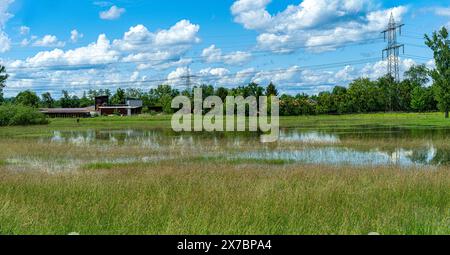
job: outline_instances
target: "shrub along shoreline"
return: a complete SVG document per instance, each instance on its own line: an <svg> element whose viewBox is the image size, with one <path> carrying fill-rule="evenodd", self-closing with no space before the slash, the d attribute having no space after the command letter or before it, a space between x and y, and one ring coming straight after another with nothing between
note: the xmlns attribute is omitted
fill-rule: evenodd
<svg viewBox="0 0 450 255"><path fill-rule="evenodd" d="M5 104L7 105L0 105L0 126L15 126L38 125L44 125L50 123L45 115L41 113L35 108L19 105Z"/></svg>

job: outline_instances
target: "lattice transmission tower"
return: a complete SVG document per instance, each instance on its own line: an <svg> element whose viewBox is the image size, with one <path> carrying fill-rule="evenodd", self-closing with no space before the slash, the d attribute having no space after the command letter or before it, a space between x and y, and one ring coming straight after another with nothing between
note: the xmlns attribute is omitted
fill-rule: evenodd
<svg viewBox="0 0 450 255"><path fill-rule="evenodd" d="M399 44L397 41L397 33L401 34L402 28L405 24L396 23L396 22L392 13L391 14L387 29L383 31L385 41L387 40L388 44L386 48L382 52L382 56L383 60L388 59L388 74L398 82L400 80L399 59L399 55L400 49L403 49L403 55L404 53L404 44Z"/></svg>
<svg viewBox="0 0 450 255"><path fill-rule="evenodd" d="M180 79L185 79L185 85L186 89L190 92L192 91L192 78L196 78L198 76L194 75L191 75L190 70L190 66L187 66L186 69L186 75L180 76Z"/></svg>

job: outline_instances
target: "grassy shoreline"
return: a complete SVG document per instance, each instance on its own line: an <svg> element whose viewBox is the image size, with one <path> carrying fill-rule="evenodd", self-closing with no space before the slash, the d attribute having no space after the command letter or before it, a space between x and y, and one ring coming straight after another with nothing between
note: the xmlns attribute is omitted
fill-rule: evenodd
<svg viewBox="0 0 450 255"><path fill-rule="evenodd" d="M377 113L373 114L328 115L280 117L280 128L326 129L341 128L351 128L359 126L377 125L388 127L404 127L427 128L450 128L450 120L443 117L443 113ZM31 126L0 127L0 137L11 136L26 136L41 135L50 131L57 130L63 131L68 130L103 129L142 128L166 129L170 129L171 116L167 115L154 116L148 115L140 115L142 116L122 117L104 117L81 119L81 123L77 123L76 119L50 119L50 125Z"/></svg>

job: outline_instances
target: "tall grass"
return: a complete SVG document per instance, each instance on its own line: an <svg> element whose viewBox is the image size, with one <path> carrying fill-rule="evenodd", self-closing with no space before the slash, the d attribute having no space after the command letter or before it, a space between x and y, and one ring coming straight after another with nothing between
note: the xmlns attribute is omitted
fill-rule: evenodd
<svg viewBox="0 0 450 255"><path fill-rule="evenodd" d="M15 173L0 171L0 233L5 234L66 234L74 231L83 234L366 234L374 231L383 234L450 234L450 170L444 168L434 171L412 170L408 171L391 168L343 168L322 166L296 165L239 165L231 164L166 162L155 164L108 167L69 174Z"/></svg>
<svg viewBox="0 0 450 255"><path fill-rule="evenodd" d="M178 147L169 143L153 148L131 143L119 145L97 142L91 144L51 143L46 137L53 130L77 130L115 128L157 128L170 129L168 117L141 117L130 118L104 118L76 121L71 119L53 120L50 125L43 127L0 128L0 222L0 234L66 234L74 231L83 234L366 234L370 232L385 234L450 234L450 166L410 168L368 166L364 167L309 165L283 160L225 158L229 150L237 153L260 148L258 141L239 146L204 139L196 151L186 152L190 145ZM445 121L437 114L428 114L423 118L418 114L381 114L371 115L333 116L282 118L282 125L309 129L316 125L321 128L356 127L364 123L378 123L386 125L417 125L428 128L429 124L446 128ZM339 146L358 144L364 147L423 146L425 141L418 138L375 139L367 140L350 137L342 140ZM297 149L301 146L326 146L326 144L307 144L288 142L277 146L284 149ZM438 135L436 146L448 149L447 139L441 139Z"/></svg>

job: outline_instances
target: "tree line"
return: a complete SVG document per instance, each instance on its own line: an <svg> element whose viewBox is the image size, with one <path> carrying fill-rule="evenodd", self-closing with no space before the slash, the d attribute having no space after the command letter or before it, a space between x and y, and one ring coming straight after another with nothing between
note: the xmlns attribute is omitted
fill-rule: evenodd
<svg viewBox="0 0 450 255"><path fill-rule="evenodd" d="M336 86L331 92L322 92L317 95L310 95L304 94L290 95L286 94L280 95L275 85L271 83L266 87L254 83L229 89L223 87L215 88L211 85L200 85L204 98L214 95L225 101L227 96L241 96L245 97L252 96L280 96L280 115L287 116L322 114L339 114L398 111L415 112L438 111L438 103L434 94L437 89L434 84L429 87L430 77L430 71L424 65L412 66L404 75L404 79L400 82L396 82L392 77L387 76L374 80L363 78L357 79L350 83L348 87ZM165 113L172 114L171 103L173 98L181 94L193 98L193 90L186 90L180 91L168 85L161 85L146 92L141 89L130 88L126 89L118 88L114 93L108 89L90 90L84 92L82 96L71 95L66 91L62 91L62 96L55 100L49 92L43 93L40 97L33 91L27 90L19 93L16 97L3 100L4 102L38 108L75 108L92 106L96 96L110 96L110 104L115 105L125 104L125 98L133 98L142 99L144 106L144 112L148 112L156 107L161 108Z"/></svg>
<svg viewBox="0 0 450 255"><path fill-rule="evenodd" d="M433 50L436 68L430 70L424 65L413 66L404 73L404 79L398 82L389 76L382 77L376 80L371 80L367 78L360 78L353 81L346 87L337 85L332 91L320 93L316 95L299 94L295 95L284 94L280 95L275 85L271 83L264 87L255 83L251 83L245 86L240 86L235 88L215 87L211 85L201 85L204 98L214 95L220 97L224 102L227 96L280 96L280 115L286 116L325 114L342 114L398 111L411 112L443 111L448 119L450 107L450 44L448 31L444 26L440 31L434 32L431 37L425 36L427 46ZM111 105L125 104L125 98L135 98L143 100L144 112L151 112L155 107L161 109L168 114L172 113L171 103L173 98L181 94L193 98L193 90L186 90L180 91L168 85L160 85L147 91L141 89L131 88L126 89L118 88L114 93L108 89L92 90L85 91L81 97L71 95L66 91L62 91L62 96L55 100L49 92L43 94L39 96L34 92L29 90L19 93L16 97L4 99L2 91L8 78L5 68L0 66L0 103L6 103L26 106L36 108L53 108L57 107L70 108L86 107L94 105L95 96L109 96Z"/></svg>

